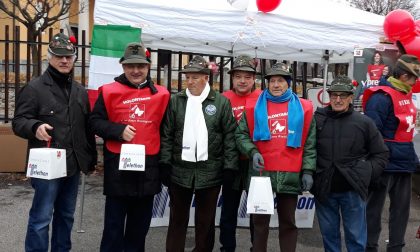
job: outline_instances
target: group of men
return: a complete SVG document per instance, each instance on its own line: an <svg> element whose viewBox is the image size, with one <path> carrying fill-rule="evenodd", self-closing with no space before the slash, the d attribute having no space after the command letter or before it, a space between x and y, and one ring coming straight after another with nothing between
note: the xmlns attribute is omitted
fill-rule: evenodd
<svg viewBox="0 0 420 252"><path fill-rule="evenodd" d="M381 214L387 191L391 200L388 251L402 251L407 223L411 192L411 175L418 162L412 143L416 109L412 106L410 89L420 75L420 63L415 56L403 55L398 59L393 77L388 78L382 85L367 92L364 97L365 116L352 109L353 87L348 77L336 77L328 90L330 105L314 112L310 101L300 98L291 90L291 72L285 63L275 63L264 77L268 80L267 88L261 91L255 88L257 71L255 60L245 54L235 58L230 72L233 88L221 94L213 90L209 83L210 69L206 60L197 55L180 71L185 75L186 89L171 96L167 89L153 83L149 73L151 60L143 45L136 42L128 44L120 61L123 71L112 83L101 86L96 104L91 112L85 89L71 79L76 50L66 35L56 34L48 47L49 68L23 88L17 100L13 129L16 134L29 140L29 148L45 147L49 141L52 147L65 148L67 153L67 177L51 180L30 178L35 192L30 212L24 251L49 251L49 226L52 219L51 251L69 251L71 247L71 235L80 171L88 174L96 164L95 134L104 139L104 184L105 204L104 227L100 251L144 251L146 238L151 221L154 195L161 191L161 182L168 187L170 198L170 214L165 251L184 251L191 201L195 194L195 251L212 251L215 243L215 219L218 196L222 188L223 203L220 220L220 251L235 251L238 208L243 190L248 190L251 176L266 176L270 178L277 207L280 251L296 251L298 232L295 221L295 211L298 195L305 191L312 191L316 200L316 210L326 251L341 251L340 219L343 223L347 249L351 251L377 251L381 220ZM145 145L145 171L124 171L119 169L121 146L125 143ZM270 214L252 214L250 220L252 251L267 251ZM134 107L141 108L143 113L132 113Z"/></svg>

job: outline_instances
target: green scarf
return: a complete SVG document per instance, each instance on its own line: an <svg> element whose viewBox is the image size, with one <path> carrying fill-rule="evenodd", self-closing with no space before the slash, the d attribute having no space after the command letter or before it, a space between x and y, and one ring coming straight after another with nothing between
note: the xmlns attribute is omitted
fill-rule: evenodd
<svg viewBox="0 0 420 252"><path fill-rule="evenodd" d="M393 87L398 90L405 93L409 93L410 92L412 88L411 86L406 84L400 80L397 79L393 77L390 77L386 80L389 82L390 82Z"/></svg>

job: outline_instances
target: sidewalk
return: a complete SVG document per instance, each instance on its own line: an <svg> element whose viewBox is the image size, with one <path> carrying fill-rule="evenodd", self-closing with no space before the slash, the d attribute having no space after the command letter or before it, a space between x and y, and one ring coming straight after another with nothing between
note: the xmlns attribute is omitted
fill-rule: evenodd
<svg viewBox="0 0 420 252"><path fill-rule="evenodd" d="M26 226L33 193L28 181L5 181L0 178L0 251L10 252L15 252L23 251L25 232L26 234ZM89 251L99 251L99 247L103 225L103 219L104 197L102 194L102 176L94 175L87 177L86 182L85 199L82 229L86 232L78 234L79 226L79 202L76 212L76 217L72 235L73 247L72 251L80 252ZM420 244L420 240L416 239L415 235L420 222L420 200L415 192L413 193L409 224L407 229L406 238L407 245L404 251L417 251ZM297 251L319 252L323 251L322 240L316 219L315 218L314 229L303 229L299 230L299 236L298 240ZM164 251L166 233L167 227L150 228L147 240L146 251L157 252ZM249 230L245 228L240 228L237 233L238 252L249 251L250 244L249 237ZM278 232L274 229L271 229L269 239L269 246L268 251L279 251L279 247L277 237ZM189 228L186 244L186 251L192 251L194 240L194 230ZM387 230L387 225L384 225L380 240L380 251L385 251ZM387 210L388 206L386 204L383 216L383 223L387 222L388 218ZM218 237L219 231L217 228L215 247L214 251L219 251Z"/></svg>

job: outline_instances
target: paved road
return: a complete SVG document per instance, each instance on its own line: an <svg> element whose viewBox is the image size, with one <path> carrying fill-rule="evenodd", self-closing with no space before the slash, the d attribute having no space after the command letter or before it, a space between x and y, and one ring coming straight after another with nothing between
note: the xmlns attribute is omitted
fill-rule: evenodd
<svg viewBox="0 0 420 252"><path fill-rule="evenodd" d="M0 251L4 252L13 251L23 251L24 236L26 231L27 219L33 193L32 189L27 182L12 182L8 185L3 182L0 185ZM83 227L84 233L77 233L79 216L79 207L76 214L76 220L73 235L73 251L79 252L90 251L99 251L99 247L103 225L103 216L104 198L102 194L102 176L89 176L86 181L86 188L83 221ZM416 239L415 235L420 222L420 201L416 193L413 193L410 221L407 231L406 238L407 246L405 251L419 251L420 244L420 240ZM300 229L297 251L303 251L314 252L323 251L321 236L315 218L314 229ZM164 243L166 235L166 227L160 227L158 228L151 228L147 240L147 251L157 252L164 251ZM250 246L248 229L240 228L237 235L238 247L237 252L248 251ZM269 245L269 251L279 251L277 237L278 232L274 229L270 230ZM194 237L193 233L193 229L189 229L186 247L186 251L191 251ZM385 241L387 233L386 225L381 237L381 251L385 251ZM387 222L388 218L386 211L384 211L383 222ZM216 242L214 251L218 251L219 245L217 241ZM218 240L218 229L216 236Z"/></svg>

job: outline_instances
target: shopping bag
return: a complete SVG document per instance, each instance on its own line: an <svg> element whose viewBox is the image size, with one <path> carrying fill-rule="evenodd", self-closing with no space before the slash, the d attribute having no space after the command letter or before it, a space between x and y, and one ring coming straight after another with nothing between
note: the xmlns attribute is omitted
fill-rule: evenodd
<svg viewBox="0 0 420 252"><path fill-rule="evenodd" d="M134 171L145 171L145 147L144 145L134 144L122 144L121 148L119 166L119 170Z"/></svg>
<svg viewBox="0 0 420 252"><path fill-rule="evenodd" d="M264 177L253 176L251 179L250 184L247 201L247 214L274 214L274 203L273 194L272 190L270 177Z"/></svg>
<svg viewBox="0 0 420 252"><path fill-rule="evenodd" d="M312 228L313 226L314 217L315 213L315 202L314 197L311 193L304 192L303 194L298 196L298 200L296 208L295 213L296 226L299 228ZM282 202L278 202L279 205Z"/></svg>
<svg viewBox="0 0 420 252"><path fill-rule="evenodd" d="M27 177L37 178L49 180L67 176L66 157L66 149L46 148L31 148L29 154L27 170Z"/></svg>

